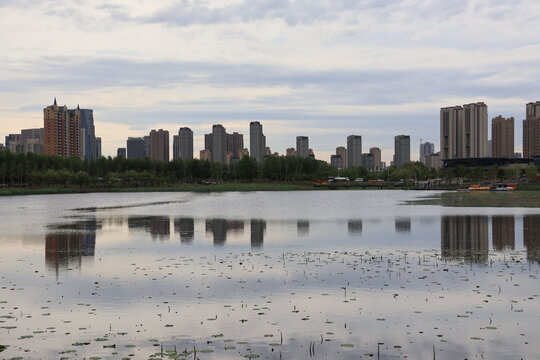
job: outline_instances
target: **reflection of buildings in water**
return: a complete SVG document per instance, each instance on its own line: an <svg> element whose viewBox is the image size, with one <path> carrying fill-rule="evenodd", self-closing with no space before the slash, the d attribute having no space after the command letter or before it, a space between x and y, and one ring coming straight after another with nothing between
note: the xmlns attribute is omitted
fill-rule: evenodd
<svg viewBox="0 0 540 360"><path fill-rule="evenodd" d="M226 243L227 236L227 232L242 233L244 228L244 220L236 220L214 219L206 219L205 228L207 232L212 232L213 234L214 245L218 245L220 246Z"/></svg>
<svg viewBox="0 0 540 360"><path fill-rule="evenodd" d="M264 239L264 235L266 228L266 221L262 220L252 219L251 222L250 226L251 230L251 247L254 248L259 248L263 246Z"/></svg>
<svg viewBox="0 0 540 360"><path fill-rule="evenodd" d="M73 267L80 267L81 263L83 257L93 257L95 253L96 237L96 224L95 220L84 222L79 222L77 226L79 226L79 230L66 232L54 232L46 234L45 243L45 254L46 264L48 268L57 270L62 269L67 269Z"/></svg>
<svg viewBox="0 0 540 360"><path fill-rule="evenodd" d="M409 218L396 218L395 221L395 232L398 233L407 233L411 232L411 219Z"/></svg>
<svg viewBox="0 0 540 360"><path fill-rule="evenodd" d="M309 221L305 220L297 220L297 234L300 236L304 236L309 235L309 228L310 224Z"/></svg>
<svg viewBox="0 0 540 360"><path fill-rule="evenodd" d="M510 250L514 250L515 246L515 220L514 216L492 216L492 241L493 249L497 251Z"/></svg>
<svg viewBox="0 0 540 360"><path fill-rule="evenodd" d="M441 219L441 252L443 258L453 260L459 260L461 259L480 263L487 261L489 252L488 226L489 220L487 216L443 216Z"/></svg>
<svg viewBox="0 0 540 360"><path fill-rule="evenodd" d="M362 220L348 220L348 230L349 234L353 234L358 235L362 233L362 227L363 225Z"/></svg>
<svg viewBox="0 0 540 360"><path fill-rule="evenodd" d="M180 218L174 220L174 229L175 233L179 233L180 235L181 243L185 243L188 244L192 242L194 238L194 218Z"/></svg>
<svg viewBox="0 0 540 360"><path fill-rule="evenodd" d="M128 217L128 228L131 230L143 230L151 234L152 239L158 239L163 240L170 237L170 221L169 217L151 216L147 217Z"/></svg>
<svg viewBox="0 0 540 360"><path fill-rule="evenodd" d="M523 223L524 245L527 251L527 259L530 261L540 261L540 215L525 215L523 218Z"/></svg>

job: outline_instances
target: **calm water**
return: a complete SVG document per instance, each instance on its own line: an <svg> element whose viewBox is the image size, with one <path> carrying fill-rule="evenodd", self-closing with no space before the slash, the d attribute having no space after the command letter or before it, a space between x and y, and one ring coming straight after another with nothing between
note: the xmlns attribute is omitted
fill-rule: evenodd
<svg viewBox="0 0 540 360"><path fill-rule="evenodd" d="M407 201L429 193L397 191L306 192L193 194L179 193L101 194L10 197L0 198L0 345L7 345L0 358L124 358L233 359L250 358L273 359L432 359L435 353L436 359L539 359L540 322L540 209L508 208L461 208L403 205Z"/></svg>

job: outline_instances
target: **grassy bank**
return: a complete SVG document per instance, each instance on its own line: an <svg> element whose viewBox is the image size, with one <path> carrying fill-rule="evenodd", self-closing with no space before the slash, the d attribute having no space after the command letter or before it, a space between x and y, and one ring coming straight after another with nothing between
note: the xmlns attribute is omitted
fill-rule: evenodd
<svg viewBox="0 0 540 360"><path fill-rule="evenodd" d="M446 192L408 202L406 204L415 205L436 205L452 207L526 207L535 208L540 207L540 191L530 190L519 190L521 191L499 192Z"/></svg>

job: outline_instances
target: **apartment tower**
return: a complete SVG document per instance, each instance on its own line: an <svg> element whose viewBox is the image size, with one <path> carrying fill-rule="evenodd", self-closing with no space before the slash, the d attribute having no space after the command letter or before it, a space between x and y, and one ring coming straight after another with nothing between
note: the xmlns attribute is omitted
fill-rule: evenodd
<svg viewBox="0 0 540 360"><path fill-rule="evenodd" d="M158 130L152 130L150 133L150 159L152 160L166 163L169 162L169 132L166 130L160 129Z"/></svg>
<svg viewBox="0 0 540 360"><path fill-rule="evenodd" d="M341 146L336 148L336 155L342 156L341 157L342 166L341 167L342 169L347 168L348 164L347 159L347 150L345 147Z"/></svg>
<svg viewBox="0 0 540 360"><path fill-rule="evenodd" d="M55 97L53 105L49 106L44 109L44 138L45 142L44 149L45 154L50 155L55 155L65 157L81 157L80 136L80 125L81 121L79 108L72 110L68 110L66 106L58 107Z"/></svg>
<svg viewBox="0 0 540 360"><path fill-rule="evenodd" d="M144 139L141 137L129 137L127 140L127 159L143 159L146 157L145 152L145 146Z"/></svg>
<svg viewBox="0 0 540 360"><path fill-rule="evenodd" d="M405 164L410 162L410 136L406 135L399 135L395 137L394 165L399 168Z"/></svg>
<svg viewBox="0 0 540 360"><path fill-rule="evenodd" d="M526 105L526 118L523 122L523 158L531 158L540 156L540 101L534 102L536 103L531 102Z"/></svg>
<svg viewBox="0 0 540 360"><path fill-rule="evenodd" d="M492 119L492 157L497 158L514 158L514 118L512 117L507 119L500 116L497 117Z"/></svg>
<svg viewBox="0 0 540 360"><path fill-rule="evenodd" d="M255 122L250 122L250 153L252 158L256 159L257 162L262 162L264 158L266 143L265 135L263 133L263 126L257 121L253 121Z"/></svg>
<svg viewBox="0 0 540 360"><path fill-rule="evenodd" d="M347 137L347 161L348 167L358 167L362 165L361 161L362 159L362 139L360 135L351 135Z"/></svg>
<svg viewBox="0 0 540 360"><path fill-rule="evenodd" d="M369 151L373 156L374 166L376 170L380 170L382 169L381 156L381 149L377 147L371 147Z"/></svg>
<svg viewBox="0 0 540 360"><path fill-rule="evenodd" d="M178 136L178 158L184 160L193 160L193 131L188 127L183 127L179 129Z"/></svg>
<svg viewBox="0 0 540 360"><path fill-rule="evenodd" d="M225 164L226 160L227 146L227 134L225 128L221 124L217 124L212 126L212 142L211 157L213 162Z"/></svg>
<svg viewBox="0 0 540 360"><path fill-rule="evenodd" d="M309 155L309 140L307 136L297 136L296 139L296 156L299 157L308 157Z"/></svg>

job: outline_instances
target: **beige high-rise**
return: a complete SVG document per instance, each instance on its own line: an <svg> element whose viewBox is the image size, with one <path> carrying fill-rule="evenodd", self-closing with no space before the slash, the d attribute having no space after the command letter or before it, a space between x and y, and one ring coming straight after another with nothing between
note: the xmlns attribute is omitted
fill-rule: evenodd
<svg viewBox="0 0 540 360"><path fill-rule="evenodd" d="M348 167L347 156L347 150L345 147L341 146L336 148L336 155L337 155L341 156L342 166L342 168L346 168Z"/></svg>
<svg viewBox="0 0 540 360"><path fill-rule="evenodd" d="M531 102L526 105L526 118L523 122L523 158L531 158L536 156L540 156L540 101L534 102L536 103Z"/></svg>
<svg viewBox="0 0 540 360"><path fill-rule="evenodd" d="M492 119L492 157L497 158L514 158L514 119L513 117L506 119L499 115L498 117Z"/></svg>
<svg viewBox="0 0 540 360"><path fill-rule="evenodd" d="M150 159L156 161L165 162L163 163L169 162L169 132L166 130L161 129L157 130L152 130L150 133Z"/></svg>
<svg viewBox="0 0 540 360"><path fill-rule="evenodd" d="M479 158L488 156L488 136L487 105L481 102L464 105L463 107L458 106L441 108L440 115L440 133L441 157L443 160L461 158Z"/></svg>
<svg viewBox="0 0 540 360"><path fill-rule="evenodd" d="M368 151L373 155L374 159L374 166L376 170L381 170L381 149L377 147L373 147Z"/></svg>

